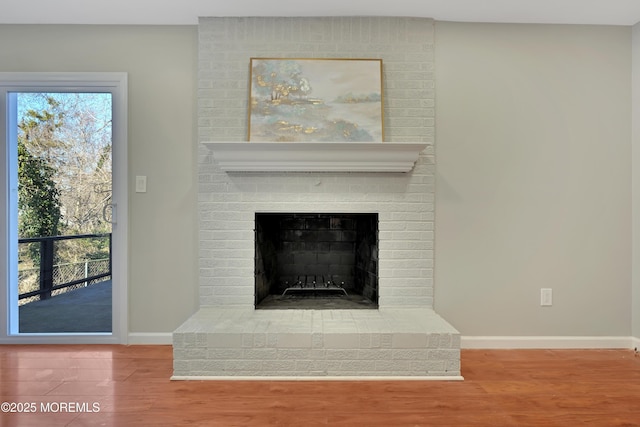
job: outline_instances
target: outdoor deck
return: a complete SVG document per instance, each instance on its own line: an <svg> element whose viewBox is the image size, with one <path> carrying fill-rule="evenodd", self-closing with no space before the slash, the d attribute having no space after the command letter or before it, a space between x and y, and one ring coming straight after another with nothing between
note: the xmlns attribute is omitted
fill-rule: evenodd
<svg viewBox="0 0 640 427"><path fill-rule="evenodd" d="M48 299L25 304L19 307L19 333L45 333L112 332L112 304L111 279L105 281L67 292L61 295L55 296Z"/></svg>

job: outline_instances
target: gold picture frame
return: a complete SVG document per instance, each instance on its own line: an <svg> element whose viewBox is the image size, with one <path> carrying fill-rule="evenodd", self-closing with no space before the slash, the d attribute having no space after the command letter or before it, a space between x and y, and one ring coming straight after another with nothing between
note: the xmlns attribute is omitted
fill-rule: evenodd
<svg viewBox="0 0 640 427"><path fill-rule="evenodd" d="M250 58L250 82L248 130L248 141L318 142L384 141L382 59L258 58Z"/></svg>

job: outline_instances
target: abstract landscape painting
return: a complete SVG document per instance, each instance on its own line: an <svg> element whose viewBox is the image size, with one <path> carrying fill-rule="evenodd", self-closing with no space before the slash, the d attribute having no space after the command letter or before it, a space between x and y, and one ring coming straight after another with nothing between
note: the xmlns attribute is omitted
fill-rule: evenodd
<svg viewBox="0 0 640 427"><path fill-rule="evenodd" d="M367 141L383 141L382 61L378 59L289 59L251 58L251 82L249 116L249 141L324 142Z"/></svg>

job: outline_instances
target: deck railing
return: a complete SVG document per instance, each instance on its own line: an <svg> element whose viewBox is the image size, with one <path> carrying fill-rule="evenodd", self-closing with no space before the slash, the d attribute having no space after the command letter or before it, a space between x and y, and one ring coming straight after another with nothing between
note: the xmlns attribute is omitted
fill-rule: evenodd
<svg viewBox="0 0 640 427"><path fill-rule="evenodd" d="M67 236L62 236L27 238L19 239L19 244L39 244L39 255L38 282L37 289L24 292L19 294L19 299L23 300L27 298L31 300L38 299L47 299L52 296L52 292L57 291L63 292L74 286L90 284L109 277L112 269L111 244L111 233L103 234L90 234ZM80 263L67 263L54 265L54 256L56 243L60 241L66 241L78 239L95 239L97 238L108 239L109 257L105 259L84 261ZM72 265L84 264L82 274L70 275L61 274L62 268Z"/></svg>

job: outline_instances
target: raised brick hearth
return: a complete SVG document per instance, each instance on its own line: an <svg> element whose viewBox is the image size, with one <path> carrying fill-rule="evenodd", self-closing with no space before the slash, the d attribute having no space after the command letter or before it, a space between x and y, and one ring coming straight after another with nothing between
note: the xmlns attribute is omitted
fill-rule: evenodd
<svg viewBox="0 0 640 427"><path fill-rule="evenodd" d="M390 377L440 378L459 379L460 371L459 351L460 337L456 330L430 309L345 310L264 310L211 308L202 309L177 331L174 340L174 379L194 379L212 377Z"/></svg>

